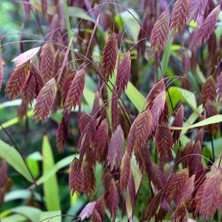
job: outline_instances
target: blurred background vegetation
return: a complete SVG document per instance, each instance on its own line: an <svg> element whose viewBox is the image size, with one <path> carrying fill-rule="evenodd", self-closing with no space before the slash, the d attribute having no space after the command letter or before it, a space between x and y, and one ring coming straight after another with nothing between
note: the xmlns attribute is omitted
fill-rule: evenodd
<svg viewBox="0 0 222 222"><path fill-rule="evenodd" d="M57 112L53 114L46 124L35 124L32 115L32 108L21 121L17 116L17 109L21 102L20 98L9 102L5 95L5 87L8 79L14 68L14 64L10 61L21 53L33 47L41 46L48 31L49 24L46 19L42 16L40 0L30 0L34 9L32 11L28 20L21 0L0 0L0 35L1 55L5 62L5 66L3 84L0 94L0 138L4 141L12 146L16 145L26 162L35 178L40 185L30 187L30 181L26 180L12 167L7 168L9 177L5 194L4 201L1 205L0 212L0 218L2 218L2 222L23 221L27 221L27 218L35 222L48 217L62 214L71 216L57 217L52 221L56 222L63 221L67 222L73 221L83 207L89 200L88 196L83 195L79 197L75 194L71 198L68 185L68 167L76 152L79 135L77 123L77 113L72 113L70 125L70 135L63 154L59 155L56 148L56 143L55 136L58 122L61 117L61 113ZM123 1L115 1L122 5L121 13L118 12L117 7L107 7L105 11L107 21L110 19L115 21L115 29L121 30L124 34L124 41L121 42L121 50L124 51L132 47L131 53L133 74L132 78L132 82L144 96L148 93L153 83L158 77L153 74L158 73L157 68L153 58L147 58L147 55L138 58L138 52L134 45L137 41L140 30L140 27L133 17L123 9L125 8L130 9L131 13L142 22L145 16L144 11L143 4L137 3L142 1L125 0ZM169 42L167 50L164 55L165 63L164 70L168 77L172 77L175 85L179 86L181 85L176 76L184 72L181 66L182 50L182 46L183 42L177 37L173 45ZM70 12L72 19L71 24L73 32L81 17L90 22L91 17L86 16L86 11L80 7L81 1L76 1L75 5ZM146 209L147 196L150 191L148 185L147 179L143 179L145 180L141 189L135 210L135 215L140 215L142 210ZM188 76L192 83L190 91L195 91L200 92L201 85L206 80L202 72L205 68L203 63L201 68L194 77L190 72ZM102 192L100 188L102 173L102 165L98 164L96 167L96 190L94 198L99 197ZM104 40L108 35L106 30L99 30L99 43L102 49L104 45ZM221 36L222 31L221 18L220 12L220 20L216 31L217 39ZM218 156L221 151L221 140L215 141L216 155ZM44 166L44 154L53 159L49 166ZM87 79L87 86L93 91L96 87L92 79ZM205 151L206 155L210 156L210 148L211 144L210 139L205 145ZM95 46L93 54L101 63L101 56ZM126 97L126 102L133 114L135 114L135 108ZM120 211L116 221L127 221L126 217L122 219ZM53 1L48 1L49 6L49 11L53 9ZM84 33L92 33L92 24L88 30L84 29ZM82 46L76 40L76 44L80 52ZM207 51L202 51L205 60L207 56ZM190 109L186 111L186 118L191 113ZM145 49L150 45L146 41ZM115 20L111 17L115 13ZM169 62L170 67L166 67ZM107 216L106 221L110 221ZM169 50L172 57L169 56ZM135 218L135 222L139 220ZM7 153L4 155L11 155ZM155 156L157 159L157 152Z"/></svg>
<svg viewBox="0 0 222 222"><path fill-rule="evenodd" d="M10 175L7 184L8 193L5 195L4 202L0 204L0 218L4 217L0 221L11 222L27 221L27 217L28 219L35 222L40 221L39 212L27 207L35 207L44 211L52 210L56 212L49 214L46 213L41 215L41 220L54 215L59 216L50 221L73 221L77 214L87 201L87 196L79 197L75 196L71 197L69 193L67 168L73 157L72 147L66 151L63 155L59 155L56 149L56 145L55 134L57 126L57 122L52 119L45 125L40 124L36 125L32 117L21 120L17 119L17 109L21 102L21 98L10 102L5 95L5 88L8 80L14 68L14 64L10 61L17 55L35 46L41 45L47 32L47 21L41 16L41 11L33 10L30 17L27 21L22 1L10 0L0 0L0 36L1 54L5 62L3 85L0 94L0 123L4 128L0 127L0 139L11 145L16 145L24 157L35 178L39 177L43 174L42 163L43 159L42 155L43 139L44 132L47 132L47 139L49 139L52 149L54 161L55 163L67 156L72 155L65 163L66 169L58 172L59 196L55 197L58 193L54 189L55 184L51 185L52 192L54 191L51 196L47 197L44 194L44 190L43 186L39 186L33 189L29 189L30 183L26 180L16 171L11 167L8 168L8 175ZM73 134L77 136L77 126L75 121L73 124ZM35 13L39 13L39 21L41 24L41 29L38 25L36 21ZM61 218L61 212L72 215L73 217L69 216ZM49 198L52 206L47 206L45 198ZM61 205L52 205L59 197ZM73 146L78 142L73 140L69 143ZM40 1L33 1L38 8ZM10 156L10 153L5 154Z"/></svg>

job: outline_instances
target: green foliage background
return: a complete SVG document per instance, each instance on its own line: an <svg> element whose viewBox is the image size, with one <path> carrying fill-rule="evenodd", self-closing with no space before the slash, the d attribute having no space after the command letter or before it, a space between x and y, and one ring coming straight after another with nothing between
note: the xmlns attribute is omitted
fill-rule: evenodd
<svg viewBox="0 0 222 222"><path fill-rule="evenodd" d="M4 158L8 158L8 162L12 167L9 168L8 174L13 182L11 190L6 194L4 203L1 207L0 217L2 222L19 221L26 221L28 217L32 221L36 222L55 215L60 215L53 220L55 222L63 221L67 222L72 221L82 208L89 200L85 195L79 197L75 194L72 198L70 195L68 185L68 167L72 160L75 154L79 136L78 132L77 121L72 120L71 125L71 131L73 136L68 142L68 147L62 155L58 155L55 142L55 134L58 123L61 117L61 112L54 113L46 125L35 124L32 115L32 110L31 108L26 118L21 121L17 119L17 106L21 103L20 99L9 102L5 96L5 86L14 66L11 61L14 57L20 53L21 27L23 32L22 39L24 52L35 45L40 45L43 38L47 31L47 25L43 18L39 16L44 29L40 30L36 23L35 19L32 15L29 21L25 21L25 14L20 2L0 0L0 37L2 52L6 65L3 87L0 93L0 122L11 136L18 147L20 153L13 148L12 140L8 137L2 128L0 130L0 155ZM160 75L160 70L157 76L153 77L154 70L152 67L155 61L151 58L147 61L140 61L137 68L140 70L140 76L136 85L137 89L130 83L126 91L126 102L131 104L131 108L136 112L141 110L144 104L145 96L150 90L150 81L154 82ZM183 101L191 107L189 114L193 114L193 119L188 123L192 125L199 116L194 114L196 110L201 113L202 107L198 107L195 95L180 88L180 82L175 78L174 82L175 86L170 89L170 93L174 95L172 103L176 104L180 101ZM180 48L180 42L176 45L172 45L172 41L169 39L161 62L164 72L173 79L176 75L172 69L168 64L173 64L177 55L176 53ZM125 12L115 18L118 26L126 25L129 38L135 44L140 27L128 13ZM139 196L139 201L135 209L135 214L139 215L142 209L146 208L146 196L150 192L147 181L144 181ZM94 94L91 94L95 88L95 83L89 78L86 84L89 91L85 91L85 95L88 99L88 105L84 104L86 110L91 108L89 104L93 104ZM200 70L194 78L193 73L189 73L189 77L192 82L200 93L200 85L204 83L205 78ZM103 192L100 188L102 172L102 167L99 163L96 167L96 185L97 191L94 197L98 197ZM123 1L124 6L131 9L131 11L138 19L142 13L136 13L138 6L134 1ZM222 140L219 134L214 141L217 158L222 151ZM204 155L210 157L211 143L208 137L204 145ZM73 19L72 28L76 25L76 17L85 17L85 11L76 16L76 10L72 15ZM218 39L222 32L222 19L220 14L220 21L216 30L216 34ZM204 122L205 126L210 123L222 121L221 116ZM36 181L34 185L30 174L26 168L27 163ZM121 218L121 212L119 211L116 221L127 221L127 218ZM131 51L132 58L137 56L135 49ZM107 34L101 31L102 40ZM29 206L31 201L37 208ZM181 71L179 67L174 67L177 71ZM64 216L62 219L61 214L74 216ZM26 164L20 156L21 152ZM100 61L102 58L95 53ZM187 138L184 135L184 144ZM136 217L133 221L139 221ZM105 44L103 40L100 44ZM106 221L110 221L107 216ZM183 128L184 132L188 129ZM124 44L122 48L124 51Z"/></svg>

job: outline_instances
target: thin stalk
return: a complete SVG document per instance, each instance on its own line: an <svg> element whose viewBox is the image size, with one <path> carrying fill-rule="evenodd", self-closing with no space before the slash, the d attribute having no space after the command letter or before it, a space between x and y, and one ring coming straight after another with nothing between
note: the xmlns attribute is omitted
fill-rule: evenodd
<svg viewBox="0 0 222 222"><path fill-rule="evenodd" d="M71 28L69 17L68 7L67 2L67 0L62 1L64 2L64 9L66 21L67 32L68 34L69 41L71 41L73 37L72 33ZM76 70L76 65L75 61L74 48L72 43L70 47L71 49L71 57L74 70Z"/></svg>
<svg viewBox="0 0 222 222"><path fill-rule="evenodd" d="M168 87L166 87L166 90L169 97L170 103L172 110L174 110L174 108L171 96L169 92ZM164 78L164 75L161 64L159 59L157 61L162 75Z"/></svg>
<svg viewBox="0 0 222 222"><path fill-rule="evenodd" d="M222 155L220 155L219 163L218 166L218 170L220 168L221 164Z"/></svg>
<svg viewBox="0 0 222 222"><path fill-rule="evenodd" d="M94 26L92 34L90 38L90 40L87 48L86 55L84 56L88 57L89 52L90 48L91 45L96 32L97 27L99 23L100 15L100 13L99 13Z"/></svg>
<svg viewBox="0 0 222 222"><path fill-rule="evenodd" d="M57 81L59 83L60 80L62 76L63 71L65 67L67 59L68 59L68 55L70 51L70 48L72 45L73 36L72 36L69 42L68 48L67 48L64 59L62 65L62 66L59 73Z"/></svg>
<svg viewBox="0 0 222 222"><path fill-rule="evenodd" d="M150 179L149 180L149 186L152 198L154 197L154 193L152 187Z"/></svg>
<svg viewBox="0 0 222 222"><path fill-rule="evenodd" d="M210 135L211 139L210 137L211 141L212 153L212 161L215 162L215 152L213 139L212 135Z"/></svg>

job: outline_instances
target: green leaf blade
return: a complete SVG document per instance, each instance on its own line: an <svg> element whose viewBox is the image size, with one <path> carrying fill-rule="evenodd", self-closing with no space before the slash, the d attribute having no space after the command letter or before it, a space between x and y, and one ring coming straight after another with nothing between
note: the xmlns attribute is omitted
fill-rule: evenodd
<svg viewBox="0 0 222 222"><path fill-rule="evenodd" d="M0 140L0 157L1 157L10 165L19 173L26 178L29 182L33 182L32 177L28 169L19 152L13 147L4 142L5 141Z"/></svg>
<svg viewBox="0 0 222 222"><path fill-rule="evenodd" d="M40 221L44 221L57 222L62 222L61 211L51 211L47 212L42 212L40 216Z"/></svg>
<svg viewBox="0 0 222 222"><path fill-rule="evenodd" d="M130 81L128 84L125 92L126 94L133 104L137 109L139 111L141 111L146 103L146 99L145 98L136 88Z"/></svg>
<svg viewBox="0 0 222 222"><path fill-rule="evenodd" d="M57 176L55 174L49 178L44 182L43 187L44 192L45 196L45 200L46 206L49 211L55 211L60 210L59 192ZM47 136L45 135L44 134L43 141L42 149L43 159L43 172L44 174L48 172L54 165L54 162L52 150Z"/></svg>
<svg viewBox="0 0 222 222"><path fill-rule="evenodd" d="M72 161L76 155L72 155L67 157L66 157L63 159L59 161L52 167L39 178L36 182L37 185L40 185L50 178L52 176L58 172L56 171L58 171L64 167L65 167L71 164Z"/></svg>

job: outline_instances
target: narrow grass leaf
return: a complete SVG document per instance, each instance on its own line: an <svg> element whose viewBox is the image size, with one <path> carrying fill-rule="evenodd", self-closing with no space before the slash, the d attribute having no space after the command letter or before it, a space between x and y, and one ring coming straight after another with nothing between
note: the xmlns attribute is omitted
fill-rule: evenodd
<svg viewBox="0 0 222 222"><path fill-rule="evenodd" d="M55 211L60 210L60 206L58 182L56 174L55 174L49 178L43 183L43 187L45 198L46 208L47 206L48 211ZM45 174L48 172L55 166L54 161L52 150L47 135L44 135L43 140L42 148L43 160L43 174Z"/></svg>
<svg viewBox="0 0 222 222"><path fill-rule="evenodd" d="M4 142L5 141L0 140L0 148L1 146L0 152L0 156L10 165L19 173L25 177L29 182L33 182L32 179L32 178L22 158L18 151L13 147Z"/></svg>

